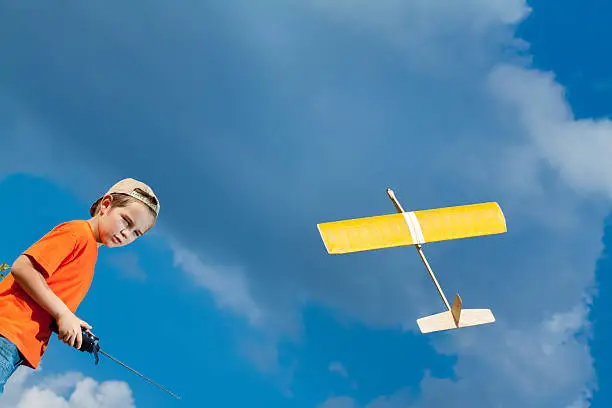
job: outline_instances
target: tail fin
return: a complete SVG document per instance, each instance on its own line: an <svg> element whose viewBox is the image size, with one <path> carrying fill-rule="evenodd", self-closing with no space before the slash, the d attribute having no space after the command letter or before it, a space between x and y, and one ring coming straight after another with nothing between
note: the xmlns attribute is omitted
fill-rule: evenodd
<svg viewBox="0 0 612 408"><path fill-rule="evenodd" d="M460 294L456 294L455 298L451 307L451 313L453 318L456 325L459 325L460 321L462 304L462 301L459 295Z"/></svg>
<svg viewBox="0 0 612 408"><path fill-rule="evenodd" d="M427 333L447 330L492 323L496 321L491 309L462 309L462 301L458 294L457 294L454 300L450 311L443 312L418 319L417 323L422 333Z"/></svg>

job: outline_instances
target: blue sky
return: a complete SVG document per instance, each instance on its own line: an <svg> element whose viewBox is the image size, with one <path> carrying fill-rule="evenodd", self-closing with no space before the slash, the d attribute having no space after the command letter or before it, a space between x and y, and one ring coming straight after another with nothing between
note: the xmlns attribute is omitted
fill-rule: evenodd
<svg viewBox="0 0 612 408"><path fill-rule="evenodd" d="M184 397L179 403L106 359L100 365L54 341L39 372L20 371L0 402L10 407L75 407L96 400L94 407L242 406L348 408L434 407L451 399L457 407L601 407L610 405L606 317L610 237L609 202L612 183L609 58L604 51L606 4L516 0L448 2L345 1L297 3L272 0L256 3L239 0L231 2L184 2L179 6L158 1L50 6L43 2L0 4L1 49L7 61L0 65L0 128L4 161L0 161L0 216L2 257L9 261L50 228L63 220L86 217L90 203L121 177L137 177L153 185L163 204L158 228L129 248L101 250L93 288L78 314L93 325L104 349ZM509 223L507 235L429 245L425 250L448 296L459 291L466 307L491 307L497 318L495 325L427 336L419 334L415 319L441 310L442 305L414 250L407 248L339 256L326 255L316 228L318 222L394 212L384 190L391 186L406 208L419 209L493 200L500 203Z"/></svg>

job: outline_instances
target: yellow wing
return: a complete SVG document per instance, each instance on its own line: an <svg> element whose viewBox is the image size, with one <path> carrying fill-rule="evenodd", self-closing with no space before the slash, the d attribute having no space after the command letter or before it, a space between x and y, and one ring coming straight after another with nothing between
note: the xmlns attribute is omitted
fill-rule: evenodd
<svg viewBox="0 0 612 408"><path fill-rule="evenodd" d="M413 245L441 241L504 233L507 232L505 218L498 204L494 202L483 203L375 216L323 223L317 225L328 253L337 254L371 250L391 247Z"/></svg>

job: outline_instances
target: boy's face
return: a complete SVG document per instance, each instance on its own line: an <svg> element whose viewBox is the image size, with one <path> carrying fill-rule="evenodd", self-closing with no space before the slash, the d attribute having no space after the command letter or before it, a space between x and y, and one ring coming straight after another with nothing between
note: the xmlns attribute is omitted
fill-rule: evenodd
<svg viewBox="0 0 612 408"><path fill-rule="evenodd" d="M155 219L149 210L144 204L137 202L130 202L126 207L121 207L109 208L113 197L107 196L102 200L100 208L98 227L100 241L109 248L120 247L130 244L138 237L146 232L153 226Z"/></svg>

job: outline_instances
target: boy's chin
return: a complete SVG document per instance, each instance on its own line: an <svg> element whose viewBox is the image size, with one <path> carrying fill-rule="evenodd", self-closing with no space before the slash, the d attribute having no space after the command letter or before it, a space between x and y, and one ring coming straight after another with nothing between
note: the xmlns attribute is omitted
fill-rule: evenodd
<svg viewBox="0 0 612 408"><path fill-rule="evenodd" d="M116 243L111 239L113 238L108 238L110 239L106 239L103 243L107 248L116 248L121 247L121 245Z"/></svg>

